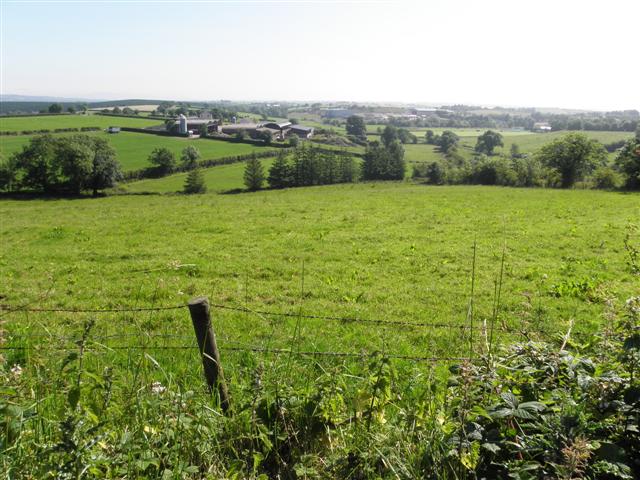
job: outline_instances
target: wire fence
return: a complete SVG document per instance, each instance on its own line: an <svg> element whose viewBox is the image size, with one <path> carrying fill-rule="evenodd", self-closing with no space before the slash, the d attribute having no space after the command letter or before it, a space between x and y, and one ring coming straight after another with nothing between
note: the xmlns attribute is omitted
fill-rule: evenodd
<svg viewBox="0 0 640 480"><path fill-rule="evenodd" d="M461 324L441 322L406 321L350 316L345 317L294 312L279 312L234 305L218 304L208 304L213 309L251 314L263 317L293 318L297 320L314 320L379 326L392 328L460 330L462 337L473 336L473 332L481 332L486 336L495 333L515 334L528 339L532 335L548 337L566 335L566 332L554 331L541 328L514 328L503 325L496 325L495 318L491 324L472 322ZM88 346L99 346L101 350L89 349L92 353L100 354L120 350L192 350L197 348L192 335L160 333L149 333L140 330L133 333L119 333L91 336L87 341ZM51 313L90 314L98 315L103 314L177 311L189 308L186 304L149 307L123 306L106 308L62 307L36 307L29 304L22 305L0 305L0 310L6 315L21 313ZM301 351L290 348L273 348L251 345L236 345L240 342L224 340L221 350L240 352L250 352L268 355L289 355L309 357L324 357L367 358L380 352L354 352L311 350ZM10 341L25 342L32 340L41 340L58 341L58 346L47 346L47 350L66 351L73 351L78 348L61 347L60 344L66 342L76 344L81 341L77 336L69 336L50 333L9 333ZM466 356L417 356L390 352L383 355L388 358L420 362L457 361L476 359L470 354ZM191 343L179 345L154 345L147 342L166 339L191 341ZM0 345L0 350L25 350L34 349L33 345L20 344L16 345ZM131 345L99 343L106 341L123 340L136 339L146 342ZM24 320L29 317L14 316L12 320ZM572 335L578 337L586 335L574 331Z"/></svg>

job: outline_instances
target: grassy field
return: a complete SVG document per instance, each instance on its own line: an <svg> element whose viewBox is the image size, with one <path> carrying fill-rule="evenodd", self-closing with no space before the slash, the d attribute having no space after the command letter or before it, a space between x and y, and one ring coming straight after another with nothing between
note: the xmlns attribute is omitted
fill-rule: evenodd
<svg viewBox="0 0 640 480"><path fill-rule="evenodd" d="M89 478L267 478L270 472L297 469L285 478L304 478L303 472L325 472L312 478L349 478L350 458L376 454L360 461L365 467L385 459L385 478L396 478L395 468L409 469L401 478L415 478L447 467L422 465L422 446L435 442L442 449L459 426L445 406L463 397L444 386L450 360L428 361L428 357L471 357L487 348L479 326L492 317L497 281L503 289L495 336L497 343L508 344L521 337L502 328L527 331L532 338L551 338L554 333L536 334L539 328L563 334L573 324L572 337L601 328L630 295L638 293L638 281L627 266L623 240L628 222L640 218L640 195L605 192L477 187L427 187L403 183L365 183L230 195L125 195L93 199L0 201L0 237L5 248L0 252L2 304L12 306L93 309L177 306L198 295L207 295L212 303L212 318L236 414L224 418L203 387L201 362L186 309L130 312L1 312L6 370L2 372L7 403L2 403L14 444L0 459L11 478L27 470L40 478L48 468L86 471ZM303 352L358 353L371 352L427 358L425 362L417 360L325 356ZM473 301L474 336L468 335L470 297ZM538 371L541 359L558 357L557 347L535 360ZM240 165L212 169L221 178ZM499 283L503 248L505 241L504 274ZM353 318L396 323L362 323ZM274 464L281 457L295 465ZM357 478L380 478L374 473Z"/></svg>
<svg viewBox="0 0 640 480"><path fill-rule="evenodd" d="M219 166L203 169L204 176L208 191L214 193L221 193L244 188L243 178L245 163L241 162L232 164ZM171 193L182 192L187 174L188 173L181 173L157 179L147 179L124 184L118 187L118 190L131 193ZM261 161L266 174L274 159L261 159Z"/></svg>
<svg viewBox="0 0 640 480"><path fill-rule="evenodd" d="M88 132L87 134L100 136L107 138L116 151L117 157L121 164L124 171L141 169L149 166L148 157L155 148L164 147L172 151L179 161L181 152L187 145L193 145L200 151L202 159L213 159L236 155L241 155L265 149L263 147L246 144L218 141L194 138L167 137L129 132L123 132L116 134L108 134L104 132ZM20 149L29 142L30 136L9 136L0 138L0 153L7 157Z"/></svg>
<svg viewBox="0 0 640 480"><path fill-rule="evenodd" d="M464 322L474 239L478 240L477 287L479 316L488 315L503 239L508 246L504 307L511 321L523 315L523 294L533 295L543 306L538 323L561 329L574 317L577 329L590 329L598 321L601 304L570 296L558 298L549 294L552 285L572 280L591 282L594 289L621 298L633 291L632 277L625 273L622 239L625 222L640 217L639 196L603 192L526 190L471 187L430 188L405 184L359 184L249 194L160 197L124 196L94 200L50 201L2 201L2 244L19 244L23 247L2 252L5 303L13 304L37 300L54 280L54 292L43 302L50 305L109 306L134 303L177 303L194 294L209 294L214 302L239 304L248 301L253 308L269 306L279 311L301 306L306 312L421 321ZM369 335L356 326L341 325L336 339L323 335L336 327L314 323L302 339L306 348L346 348L352 345L338 341L344 333L358 347L380 348L383 331ZM210 180L216 177L220 189L237 186L240 164L209 170ZM396 335L390 341L397 350L416 353L413 336ZM446 337L423 331L419 336L433 349L447 349ZM167 267L173 262L196 265L197 274L191 276ZM182 179L178 176L162 180L168 190L181 189ZM306 261L305 297L299 300L302 260ZM251 341L242 330L225 332L239 340ZM286 329L274 335L286 343Z"/></svg>
<svg viewBox="0 0 640 480"><path fill-rule="evenodd" d="M522 153L534 153L545 144L570 132L567 131L546 133L518 132L514 131L504 132L500 132L504 137L504 147L495 149L495 153L509 155L511 144L517 144ZM436 147L422 143L405 145L405 157L408 163L437 161L442 158ZM483 129L450 129L461 137L459 152L469 158L473 155L478 135L487 130ZM604 144L630 139L634 133L626 132L592 132L583 131L588 137L599 141ZM420 142L424 142L424 131L412 132L418 136ZM437 135L446 129L433 129ZM615 158L615 154L609 154L610 159Z"/></svg>
<svg viewBox="0 0 640 480"><path fill-rule="evenodd" d="M17 131L47 129L52 130L59 128L99 127L105 129L110 126L141 128L161 124L161 121L151 119L127 117L113 117L90 114L86 115L76 114L74 115L35 116L5 117L0 116L0 131Z"/></svg>

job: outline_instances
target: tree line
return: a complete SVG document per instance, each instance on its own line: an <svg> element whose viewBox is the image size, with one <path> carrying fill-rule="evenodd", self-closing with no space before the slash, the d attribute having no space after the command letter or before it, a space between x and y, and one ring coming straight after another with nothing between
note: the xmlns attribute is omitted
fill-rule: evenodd
<svg viewBox="0 0 640 480"><path fill-rule="evenodd" d="M61 137L55 137L51 135L44 135L32 138L22 150L0 164L0 190L14 191L27 190L48 194L77 195L85 191L92 191L94 195L99 191L114 186L122 177L121 167L117 160L115 151L106 139L80 134Z"/></svg>
<svg viewBox="0 0 640 480"><path fill-rule="evenodd" d="M474 184L528 187L550 187L571 188L579 182L586 182L587 186L610 189L623 186L628 189L640 189L640 126L634 138L624 143L618 151L615 161L610 164L607 159L607 149L599 142L577 132L569 133L546 144L533 155L522 154L516 144L512 144L509 155L494 155L494 149L499 146L503 146L502 136L497 132L489 131L478 137L475 149L475 155L470 159L463 157L458 151L459 138L454 132L445 131L440 135L436 135L431 131L426 131L426 142L438 146L443 155L442 160L417 164L413 168L413 177L431 184Z"/></svg>

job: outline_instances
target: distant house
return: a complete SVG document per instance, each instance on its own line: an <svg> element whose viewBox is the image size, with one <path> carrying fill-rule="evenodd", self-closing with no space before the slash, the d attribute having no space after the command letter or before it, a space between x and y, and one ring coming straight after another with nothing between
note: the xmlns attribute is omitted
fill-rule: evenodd
<svg viewBox="0 0 640 480"><path fill-rule="evenodd" d="M538 132L549 132L553 129L552 128L550 124L546 122L536 122L533 127L532 130Z"/></svg>
<svg viewBox="0 0 640 480"><path fill-rule="evenodd" d="M120 127L113 126L109 126L111 127L108 127L107 132L113 134L118 133L121 131Z"/></svg>
<svg viewBox="0 0 640 480"><path fill-rule="evenodd" d="M314 128L301 125L291 125L289 132L296 135L301 138L310 139L314 132Z"/></svg>

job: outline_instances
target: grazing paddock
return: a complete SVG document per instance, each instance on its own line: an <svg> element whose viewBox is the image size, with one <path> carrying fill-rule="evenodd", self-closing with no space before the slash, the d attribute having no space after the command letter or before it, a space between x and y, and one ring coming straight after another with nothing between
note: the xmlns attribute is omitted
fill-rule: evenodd
<svg viewBox="0 0 640 480"><path fill-rule="evenodd" d="M20 132L25 130L30 131L44 129L53 130L59 128L68 128L99 127L105 129L110 126L141 128L162 124L161 121L152 119L129 117L112 117L100 115L89 114L85 115L81 114L70 114L68 115L23 116L15 117L4 117L0 116L0 131L11 131Z"/></svg>
<svg viewBox="0 0 640 480"><path fill-rule="evenodd" d="M200 151L202 159L213 159L262 151L267 147L257 146L246 144L195 138L169 137L131 132L121 132L117 134L110 134L103 132L87 132L88 135L94 135L107 138L116 151L117 157L122 166L123 171L137 170L151 166L148 161L148 157L155 148L163 147L171 150L179 161L182 150L189 145L193 145ZM13 153L18 151L29 142L30 136L7 136L0 138L0 153L7 157Z"/></svg>

